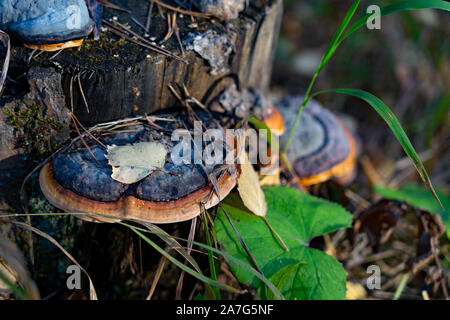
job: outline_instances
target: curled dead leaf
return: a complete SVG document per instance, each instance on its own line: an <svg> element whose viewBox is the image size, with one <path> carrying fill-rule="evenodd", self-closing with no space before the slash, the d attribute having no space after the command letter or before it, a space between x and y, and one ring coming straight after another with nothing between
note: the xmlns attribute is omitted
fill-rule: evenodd
<svg viewBox="0 0 450 320"><path fill-rule="evenodd" d="M164 166L167 153L167 149L163 144L156 142L141 142L130 145L118 146L116 145L108 146L106 158L108 159L108 164L112 166L112 173L111 177L115 180L127 184L135 183L143 179L155 170L163 167Z"/></svg>
<svg viewBox="0 0 450 320"><path fill-rule="evenodd" d="M238 179L238 190L244 204L248 209L256 215L263 217L265 217L267 210L267 204L265 198L265 196L259 183L259 179L258 175L249 161L247 154L245 152L241 152L239 157L241 170L241 173Z"/></svg>

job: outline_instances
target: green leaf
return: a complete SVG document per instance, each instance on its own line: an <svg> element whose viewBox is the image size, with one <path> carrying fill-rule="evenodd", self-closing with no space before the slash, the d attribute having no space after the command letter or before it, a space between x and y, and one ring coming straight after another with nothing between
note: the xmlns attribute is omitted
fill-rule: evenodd
<svg viewBox="0 0 450 320"><path fill-rule="evenodd" d="M278 271L290 265L299 264L294 272L279 289L291 299L344 299L346 288L346 273L341 264L332 257L321 251L308 247L310 242L313 238L351 225L352 217L345 209L338 205L300 192L293 188L282 186L264 187L265 195L268 207L266 218L283 239L290 251L286 251L261 218L250 213L236 195L231 195L223 202L217 216L215 224L216 235L226 252L250 265L252 262L225 215L224 210L229 214L233 223L265 277L273 278ZM257 288L261 287L261 282L245 268L227 259L232 271L239 281L252 285Z"/></svg>
<svg viewBox="0 0 450 320"><path fill-rule="evenodd" d="M289 265L285 267L280 270L273 276L269 280L278 288L293 287L291 282L295 278L295 274L300 267L307 264L304 262L298 262ZM273 300L277 298L263 285L260 289L260 296L267 300ZM288 296L286 296L287 299L292 299ZM288 283L288 280L292 280L290 281Z"/></svg>
<svg viewBox="0 0 450 320"><path fill-rule="evenodd" d="M424 209L432 213L440 214L444 223L446 226L446 233L448 238L450 239L450 194L446 194L436 189L436 192L443 204L443 208L437 204L433 196L429 193L427 189L415 184L408 184L398 190L386 187L376 186L374 188L376 192L386 198L395 200L404 201L413 206Z"/></svg>
<svg viewBox="0 0 450 320"><path fill-rule="evenodd" d="M342 93L362 99L372 107L382 118L388 125L403 148L405 152L412 161L421 178L433 194L441 207L442 205L435 191L427 172L423 164L398 120L390 108L377 97L370 93L359 89L339 88L337 89L324 90L315 93L311 96L313 97L319 94L330 92Z"/></svg>
<svg viewBox="0 0 450 320"><path fill-rule="evenodd" d="M360 0L355 0L352 5L347 12L345 17L329 44L315 73L318 74L323 68L332 56L337 48L341 40L343 34L355 13L359 5Z"/></svg>
<svg viewBox="0 0 450 320"><path fill-rule="evenodd" d="M410 0L394 4L381 8L380 13L381 16L386 16L398 12L410 10L429 9L439 9L447 11L450 11L450 4L448 1L438 0ZM366 14L351 26L347 32L343 35L335 45L334 51L338 47L343 40L344 40L354 32L364 25L365 25L368 19L372 14Z"/></svg>

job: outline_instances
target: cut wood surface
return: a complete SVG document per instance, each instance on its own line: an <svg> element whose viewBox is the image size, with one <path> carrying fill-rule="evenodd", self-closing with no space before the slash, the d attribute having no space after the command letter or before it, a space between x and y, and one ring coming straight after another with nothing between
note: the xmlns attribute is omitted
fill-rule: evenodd
<svg viewBox="0 0 450 320"><path fill-rule="evenodd" d="M56 56L52 53L43 53L32 59L28 65L25 61L32 51L22 48L15 48L12 53L11 74L21 74L13 69L22 71L33 66L50 68L61 75L63 91L66 97L66 106L70 109L72 104L70 91L72 91L74 113L84 124L92 124L140 114L147 114L163 108L173 107L177 101L167 85L186 85L192 95L205 103L223 88L226 79L235 79L242 87L252 86L266 91L269 84L275 48L282 15L282 0L259 0L251 1L248 8L237 19L226 21L213 20L182 15L177 15L176 21L183 44L186 63L158 53L121 39L110 31L103 31L99 40L87 39L80 49L65 50ZM214 35L227 35L231 40L234 48L228 59L227 67L229 71L216 74L208 61L192 50L188 50L186 40L191 32L203 34L210 29ZM114 2L132 11L129 13L105 8L104 19L112 23L116 21L123 25L127 26L140 35L144 35L144 29L134 21L144 25L147 19L148 1L138 0L122 1ZM147 38L178 56L183 57L179 43L175 34L166 42L159 44L168 31L168 21L160 16L155 5L149 34ZM220 56L220 49L213 54Z"/></svg>

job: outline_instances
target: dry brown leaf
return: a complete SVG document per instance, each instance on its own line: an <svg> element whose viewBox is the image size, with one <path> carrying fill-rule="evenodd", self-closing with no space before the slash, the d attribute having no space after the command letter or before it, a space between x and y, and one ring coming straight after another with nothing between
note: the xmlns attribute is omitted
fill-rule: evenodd
<svg viewBox="0 0 450 320"><path fill-rule="evenodd" d="M22 289L26 299L39 300L40 298L38 289L31 277L26 265L25 259L16 244L9 239L4 234L0 233L0 295L11 293L13 292L7 283L2 280L3 279L15 285L19 285Z"/></svg>
<svg viewBox="0 0 450 320"><path fill-rule="evenodd" d="M155 170L163 167L166 159L167 151L166 147L162 144L158 142L141 142L132 145L116 146L117 145L108 146L106 158L108 159L108 164L112 166L112 173L111 177L115 180L127 184L135 183L143 179Z"/></svg>
<svg viewBox="0 0 450 320"><path fill-rule="evenodd" d="M239 157L241 169L241 173L238 179L238 189L240 196L243 201L244 205L252 212L256 215L263 217L265 217L267 210L267 204L265 200L265 196L259 183L259 179L258 175L254 169L252 164L250 163L246 152L241 152Z"/></svg>

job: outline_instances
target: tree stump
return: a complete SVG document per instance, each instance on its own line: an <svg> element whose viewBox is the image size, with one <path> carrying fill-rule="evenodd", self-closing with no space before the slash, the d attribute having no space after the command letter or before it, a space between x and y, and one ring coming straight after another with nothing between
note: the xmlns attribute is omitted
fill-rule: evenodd
<svg viewBox="0 0 450 320"><path fill-rule="evenodd" d="M92 124L140 114L147 114L163 108L176 106L177 100L169 89L169 85L185 85L193 96L205 103L223 88L223 79L233 79L244 87L250 86L266 91L269 85L273 59L282 15L282 0L259 0L251 1L249 7L236 19L223 22L214 20L177 15L176 21L180 31L180 37L183 44L186 63L158 53L121 39L110 31L102 32L100 40L87 39L79 50L65 50L56 56L52 53L45 53L33 59L29 65L50 68L55 72L61 74L62 87L66 98L66 107L70 110L73 104L74 113L84 124ZM117 21L142 35L144 31L135 21L145 24L148 8L148 1L138 0L121 0L114 2L125 8L130 9L129 13L106 8L104 14L105 21ZM210 55L223 56L225 70L214 70L209 61L193 50L187 42L196 35L203 36L206 32L229 39L230 43L218 43L216 49L212 48L215 44L209 45ZM148 38L158 44L168 31L168 21L159 15L155 6ZM25 60L31 51L23 49L17 50L12 54L11 72L17 74L14 69L23 71ZM178 57L184 57L175 33L169 40L161 45ZM230 45L228 58L224 52Z"/></svg>
<svg viewBox="0 0 450 320"><path fill-rule="evenodd" d="M161 43L168 31L168 19L163 18L154 6L150 31L146 38L162 46L174 55L185 58L185 62L155 52L124 39L108 30L102 30L100 40L86 39L80 48L68 49L58 53L50 52L36 52L31 56L32 51L17 44L12 48L10 66L4 92L0 100L0 176L0 208L18 208L18 189L23 178L36 164L69 137L70 109L84 125L88 125L138 115L148 114L161 109L175 107L178 102L168 86L185 85L192 96L206 104L232 81L243 87L254 87L266 92L269 85L275 49L281 22L283 6L282 0L253 0L237 19L226 21L214 19L196 18L186 15L177 14L176 23L179 29L180 42L174 33L167 42ZM147 16L149 2L144 0L114 0L116 4L131 11L127 12L104 8L104 21L117 21L143 36L144 31L136 22L144 26ZM217 45L194 42L206 35L219 39ZM193 50L201 48L204 52Z"/></svg>
<svg viewBox="0 0 450 320"><path fill-rule="evenodd" d="M8 78L4 93L0 100L0 212L20 212L19 189L26 174L41 161L69 138L70 109L84 125L89 125L136 115L148 114L158 110L177 106L178 100L169 89L169 85L185 85L191 95L206 104L232 81L242 87L254 87L266 92L269 86L275 49L282 16L282 0L252 0L249 7L236 19L224 22L178 15L176 20L184 50L184 55L175 35L162 45L173 54L185 58L187 63L159 54L123 39L109 31L102 31L100 40L86 39L82 47L63 51L59 53L37 53L30 59L31 50L18 46L13 47ZM113 290L110 286L124 280L123 274L127 270L136 277L135 257L139 256L141 244L137 238L125 233L126 229L120 226L85 224L79 229L70 229L70 240L76 244L72 249L83 265L90 264L86 267L94 280L105 292L99 291L102 297ZM149 1L141 0L113 0L117 4L130 10L131 14L105 8L104 17L105 21L116 20L142 35L143 31L134 21L145 24ZM52 210L39 190L37 176L30 180L27 188L29 199L28 204L30 212L48 212ZM155 6L148 39L157 43L164 38L168 30L168 21L163 19ZM37 259L56 262L40 264L37 273L46 275L52 272L62 260L36 245L36 252L44 254ZM47 224L51 221L50 231L67 229L56 227L57 223L73 225L66 221L69 217L46 217L41 219L34 217L33 223L46 230L40 223ZM44 295L53 292L59 282L46 277L36 278ZM162 226L177 234L186 237L190 229L190 221L180 224ZM143 263L145 269L154 272L159 256L146 251ZM163 275L163 282L173 288L176 284L179 270L172 268ZM201 40L205 34L219 39L217 47L195 42L199 35ZM138 281L139 286L147 290L145 281ZM204 53L196 51L196 47L205 49ZM123 267L123 261L128 261L130 265ZM108 274L104 272L105 268L110 269ZM116 234L123 236L119 241Z"/></svg>

